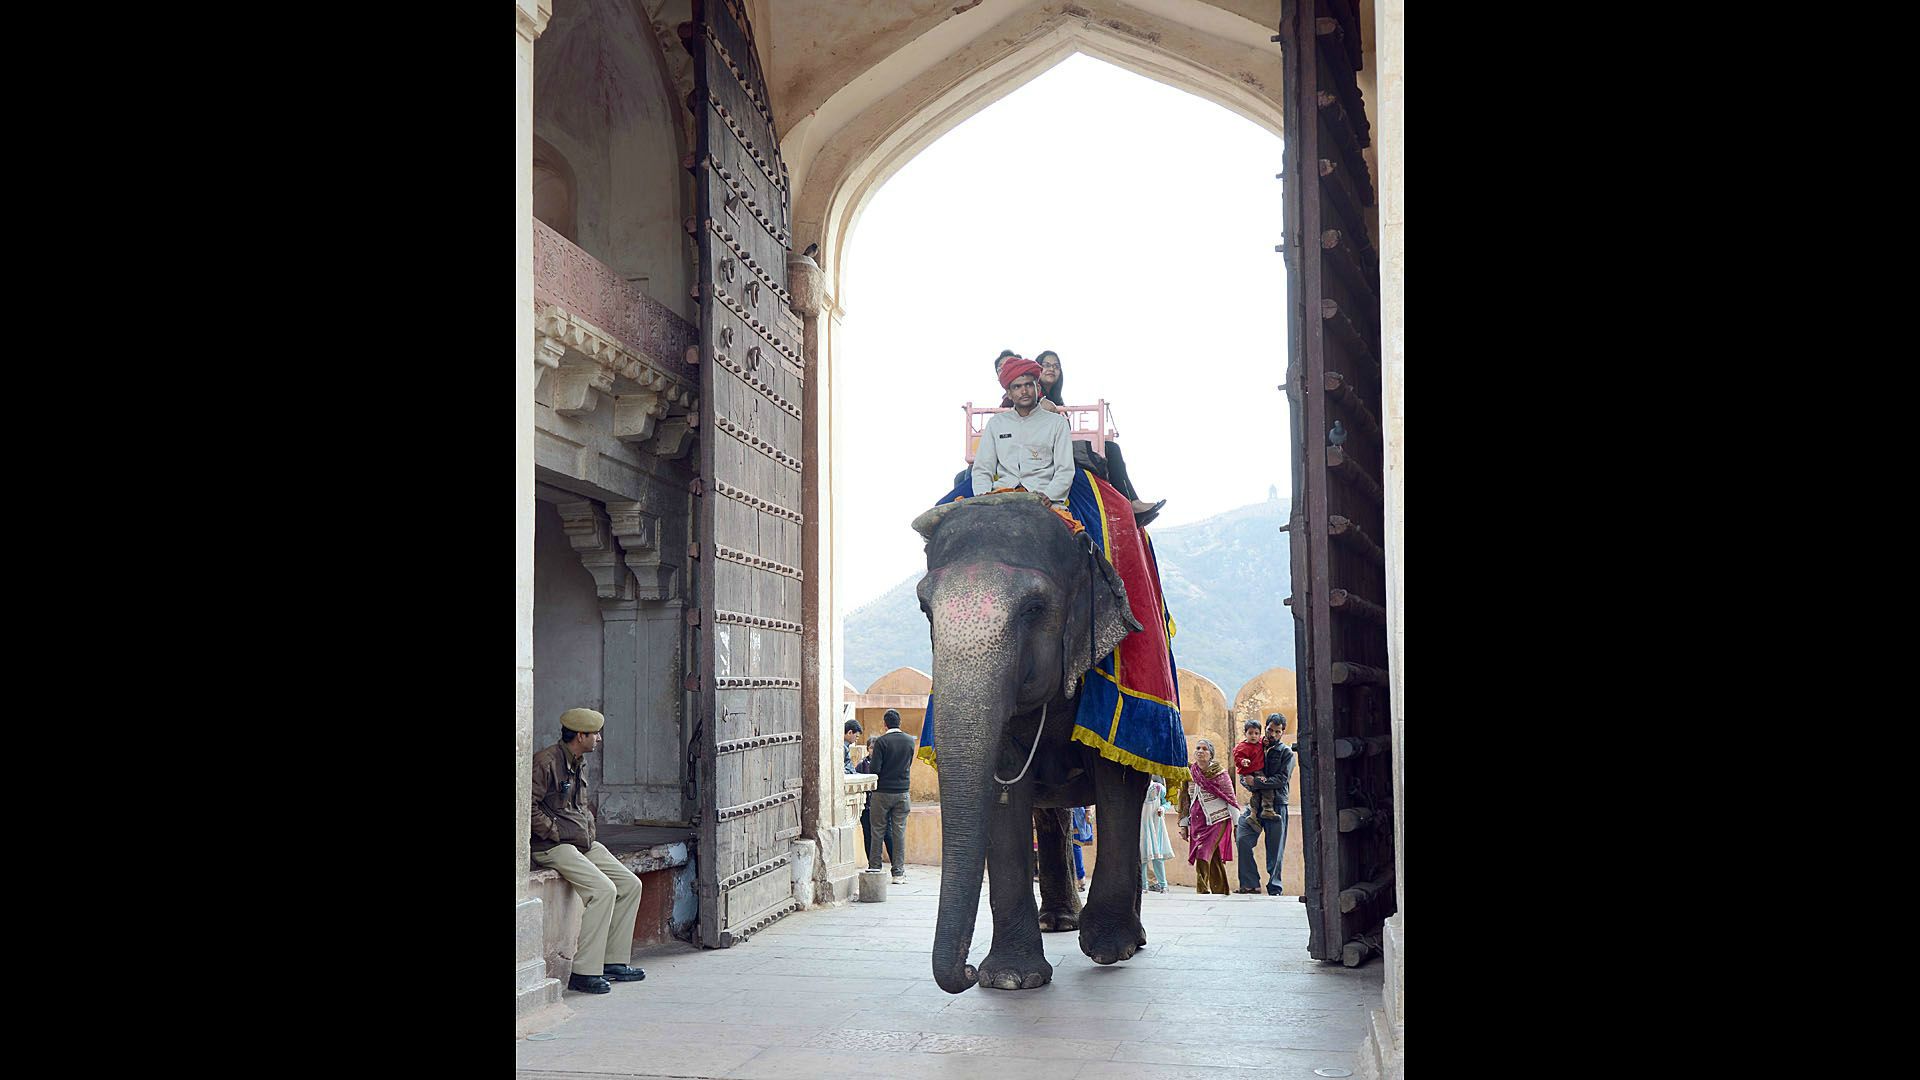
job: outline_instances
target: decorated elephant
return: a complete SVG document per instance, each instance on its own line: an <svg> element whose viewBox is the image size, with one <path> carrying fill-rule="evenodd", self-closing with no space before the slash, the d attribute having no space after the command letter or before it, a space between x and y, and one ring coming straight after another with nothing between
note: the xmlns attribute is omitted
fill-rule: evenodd
<svg viewBox="0 0 1920 1080"><path fill-rule="evenodd" d="M1140 810L1148 782L1140 761L1076 726L1083 694L1105 691L1117 732L1120 700L1110 688L1094 689L1095 662L1144 626L1123 582L1093 533L1082 531L1033 493L1009 491L938 506L913 522L927 541L927 571L916 592L930 625L933 661L929 730L936 721L942 831L941 887L932 962L935 980L948 993L960 993L978 982L997 989L1035 988L1051 981L1052 967L1043 954L1042 929L1078 930L1081 950L1099 965L1126 960L1147 942L1140 919ZM1073 881L1064 808L1094 805L1100 825L1099 853L1084 906ZM977 969L967 962L985 867L994 929L990 950ZM1038 831L1041 904L1035 905L1030 838ZM1175 708L1168 741L1183 748ZM1171 664L1164 637L1159 638L1160 655Z"/></svg>

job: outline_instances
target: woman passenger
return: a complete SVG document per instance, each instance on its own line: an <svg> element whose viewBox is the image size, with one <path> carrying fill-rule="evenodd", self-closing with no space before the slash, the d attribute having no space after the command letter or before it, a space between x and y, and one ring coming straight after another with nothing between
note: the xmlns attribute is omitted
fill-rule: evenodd
<svg viewBox="0 0 1920 1080"><path fill-rule="evenodd" d="M1139 497L1130 480L1118 441L1106 440L1104 456L1095 452L1083 440L1074 440L1076 464L1082 467L1091 467L1130 500L1138 524L1144 526L1151 522L1165 504L1164 498L1157 503L1149 503ZM1063 370L1057 351L1045 350L1035 360L1042 366L1038 379L1041 389L1040 408L1060 413L1065 402L1063 388ZM1003 408L1011 405L1003 400Z"/></svg>

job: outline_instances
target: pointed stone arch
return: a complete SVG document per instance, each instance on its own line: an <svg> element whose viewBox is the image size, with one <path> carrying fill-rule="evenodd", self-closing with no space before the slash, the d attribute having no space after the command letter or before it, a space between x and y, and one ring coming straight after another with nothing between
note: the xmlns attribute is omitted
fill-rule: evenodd
<svg viewBox="0 0 1920 1080"><path fill-rule="evenodd" d="M807 510L803 622L809 627L808 666L824 675L807 683L805 698L819 715L838 715L831 689L845 671L832 538L835 529L833 380L846 306L844 283L847 244L863 209L885 181L943 134L1078 52L1213 102L1281 136L1283 71L1278 47L1271 40L1279 9L1249 17L1207 0L984 0L916 30L916 37L825 74L831 60L788 70L773 94L782 160L789 172L793 230L789 268L811 371L806 383L803 487Z"/></svg>
<svg viewBox="0 0 1920 1080"><path fill-rule="evenodd" d="M1282 135L1281 62L1278 47L1270 42L1271 28L1200 0L1168 0L1146 8L1100 0L1064 4L1035 0L969 39L950 33L926 33L853 78L786 129L781 150L792 174L795 251L817 243L825 314L840 315L847 244L866 204L886 181L943 134L1078 52L1216 103L1276 134Z"/></svg>

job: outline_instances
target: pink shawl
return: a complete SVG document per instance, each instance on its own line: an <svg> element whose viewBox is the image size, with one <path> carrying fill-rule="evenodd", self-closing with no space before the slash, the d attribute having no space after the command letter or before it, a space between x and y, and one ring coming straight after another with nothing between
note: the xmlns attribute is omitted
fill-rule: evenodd
<svg viewBox="0 0 1920 1080"><path fill-rule="evenodd" d="M1218 824L1208 824L1197 791L1192 794L1188 821L1190 841L1189 862L1195 864L1211 860L1217 854L1222 862L1233 861L1233 827L1235 818L1231 816ZM1191 783L1234 806L1239 805L1232 784L1231 775L1223 768L1216 776L1208 777L1198 767L1190 766L1189 770Z"/></svg>

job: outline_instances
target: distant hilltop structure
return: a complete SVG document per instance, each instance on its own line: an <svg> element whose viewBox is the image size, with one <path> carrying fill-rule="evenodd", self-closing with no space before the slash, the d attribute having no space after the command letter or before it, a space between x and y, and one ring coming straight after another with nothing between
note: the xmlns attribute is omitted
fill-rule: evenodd
<svg viewBox="0 0 1920 1080"><path fill-rule="evenodd" d="M1276 502L1279 498L1277 490L1277 485L1270 485L1269 489L1269 493L1267 498L1269 502Z"/></svg>

